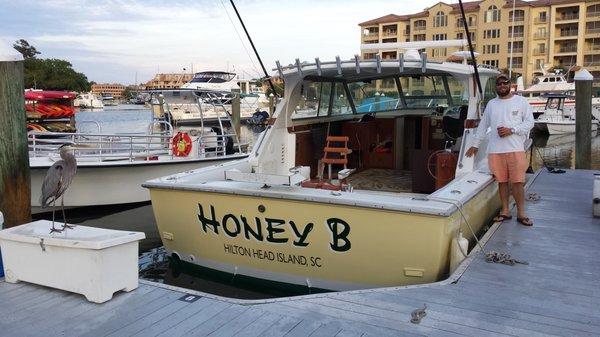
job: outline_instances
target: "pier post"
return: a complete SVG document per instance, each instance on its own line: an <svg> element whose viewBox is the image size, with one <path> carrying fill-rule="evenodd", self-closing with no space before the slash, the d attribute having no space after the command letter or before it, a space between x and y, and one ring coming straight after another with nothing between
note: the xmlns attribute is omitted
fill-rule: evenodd
<svg viewBox="0 0 600 337"><path fill-rule="evenodd" d="M241 108L240 110L241 99L240 95L241 95L240 89L232 89L233 96L232 105L232 126L234 129L238 138L238 140L240 139L241 127Z"/></svg>
<svg viewBox="0 0 600 337"><path fill-rule="evenodd" d="M31 221L31 192L25 108L24 107L24 88L23 59L20 54L6 51L0 46L0 182L0 211L5 215L5 228L11 227Z"/></svg>
<svg viewBox="0 0 600 337"><path fill-rule="evenodd" d="M575 169L591 169L591 141L592 115L591 111L592 107L592 86L593 76L585 69L575 73L576 99L576 128L575 161Z"/></svg>

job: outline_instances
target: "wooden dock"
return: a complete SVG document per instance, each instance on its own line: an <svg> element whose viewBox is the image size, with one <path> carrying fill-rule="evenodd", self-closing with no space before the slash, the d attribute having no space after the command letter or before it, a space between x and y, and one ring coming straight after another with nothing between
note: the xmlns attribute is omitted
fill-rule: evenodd
<svg viewBox="0 0 600 337"><path fill-rule="evenodd" d="M263 301L231 300L193 291L142 281L138 289L130 293L119 293L110 301L100 305L87 302L83 296L24 283L12 284L0 281L0 336L302 336L550 336L599 336L600 329L600 220L592 218L592 201L593 171L569 170L563 174L552 174L544 170L538 174L527 192L539 194L541 200L527 203L529 215L536 224L532 228L524 227L513 220L494 225L488 233L485 249L505 252L530 264L509 265L486 263L482 253L473 254L449 280L430 285L323 294ZM411 312L427 304L426 315L419 324L410 323Z"/></svg>

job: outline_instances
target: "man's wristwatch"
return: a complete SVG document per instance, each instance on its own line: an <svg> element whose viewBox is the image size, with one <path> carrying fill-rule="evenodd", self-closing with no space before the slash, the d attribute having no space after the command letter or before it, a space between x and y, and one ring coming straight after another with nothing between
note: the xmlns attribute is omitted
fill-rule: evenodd
<svg viewBox="0 0 600 337"><path fill-rule="evenodd" d="M514 128L510 128L511 134L514 134L515 133L515 129Z"/></svg>

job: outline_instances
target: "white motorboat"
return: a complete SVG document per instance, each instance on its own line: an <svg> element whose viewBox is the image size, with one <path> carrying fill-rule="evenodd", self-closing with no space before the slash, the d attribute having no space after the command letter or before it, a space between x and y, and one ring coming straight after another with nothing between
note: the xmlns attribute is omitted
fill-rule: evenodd
<svg viewBox="0 0 600 337"><path fill-rule="evenodd" d="M83 93L78 94L73 103L75 107L79 107L81 109L102 109L104 106L103 101L99 99L96 95L91 92Z"/></svg>
<svg viewBox="0 0 600 337"><path fill-rule="evenodd" d="M237 140L235 135L227 132L215 132L209 128L193 134L181 133L174 134L171 125L160 121L151 123L146 134L105 134L101 132L99 124L97 133L64 133L32 132L28 133L31 180L31 200L33 213L48 212L48 208L42 209L39 202L42 184L47 171L52 164L59 160L58 147L66 142L86 145L87 147L76 151L77 173L69 188L64 195L64 207L77 207L141 202L150 200L148 191L142 188L141 184L151 178L184 171L246 157L241 148L232 146Z"/></svg>
<svg viewBox="0 0 600 337"><path fill-rule="evenodd" d="M225 111L231 113L233 97L233 93L229 91L217 91L205 89L170 89L166 90L156 90L151 92L152 97L150 101L152 108L156 115L160 115L164 113L173 123L179 125L200 123L201 120L205 122L213 122L217 120L217 115ZM236 93L240 98L240 117L244 120L251 118L253 114L258 110L266 110L268 103L264 94L260 95L256 93Z"/></svg>
<svg viewBox="0 0 600 337"><path fill-rule="evenodd" d="M576 129L576 122L575 118L576 114L575 106L573 105L568 106L566 103L569 99L573 100L572 96L557 94L551 94L546 96L546 103L542 112L537 118L534 125L535 129L545 132L551 135L575 133ZM592 131L596 131L598 128L600 114L597 109L592 109L592 124L591 122Z"/></svg>
<svg viewBox="0 0 600 337"><path fill-rule="evenodd" d="M480 150L475 158L464 155L471 144L480 115L481 100L472 65L430 61L416 50L449 45L452 41L390 43L389 49L409 49L396 60L360 60L358 56L351 60L299 62L289 67L278 67L279 75L285 82L285 93L265 130L257 140L248 158L218 166L207 167L151 180L144 184L150 191L154 213L164 246L173 258L185 263L230 274L232 278L253 278L316 291L320 289L341 290L435 282L445 278L456 265L451 248L465 237L470 240L500 208L497 186L487 167L486 151ZM482 85L492 91L497 70L481 66L479 70ZM447 144L450 139L457 143L452 150Z"/></svg>

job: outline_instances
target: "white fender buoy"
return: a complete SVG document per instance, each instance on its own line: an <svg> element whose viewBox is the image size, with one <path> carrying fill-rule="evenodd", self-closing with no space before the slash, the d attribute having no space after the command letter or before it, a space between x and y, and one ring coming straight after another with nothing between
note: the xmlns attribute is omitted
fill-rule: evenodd
<svg viewBox="0 0 600 337"><path fill-rule="evenodd" d="M593 202L592 200L593 208L593 216L596 217L600 217L600 174L596 174L594 175L593 196Z"/></svg>
<svg viewBox="0 0 600 337"><path fill-rule="evenodd" d="M462 232L459 232L458 235L453 238L451 243L450 260L450 273L451 275L465 258L468 251L468 246L469 242L462 234Z"/></svg>

